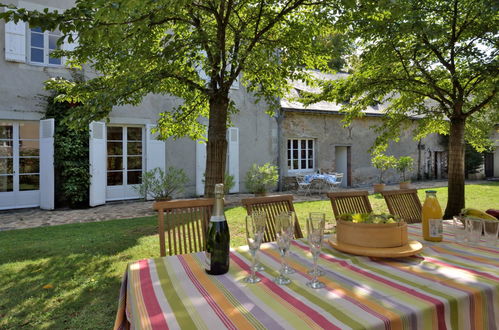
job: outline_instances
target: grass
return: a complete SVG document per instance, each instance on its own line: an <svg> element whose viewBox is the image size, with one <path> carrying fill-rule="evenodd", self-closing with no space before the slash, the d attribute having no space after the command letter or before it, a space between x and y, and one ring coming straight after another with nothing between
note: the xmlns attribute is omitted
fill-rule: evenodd
<svg viewBox="0 0 499 330"><path fill-rule="evenodd" d="M121 279L128 263L140 259L154 257L158 255L158 245L156 233L156 221L154 217L141 218L90 223L66 225L0 232L0 329L34 328L39 329L108 329L112 327L117 307ZM466 185L467 206L482 209L493 207L497 208L499 204L499 183L489 183L485 185ZM245 212L240 206L226 210L226 215L230 225L232 247L245 244L243 230ZM296 203L295 207L303 228L303 222L309 211L322 211L326 213L327 219L332 220L331 206L328 201ZM380 195L374 195L369 197L376 212L387 212L384 202ZM437 188L437 195L443 207L446 202L446 188ZM424 190L420 190L420 198L424 201Z"/></svg>

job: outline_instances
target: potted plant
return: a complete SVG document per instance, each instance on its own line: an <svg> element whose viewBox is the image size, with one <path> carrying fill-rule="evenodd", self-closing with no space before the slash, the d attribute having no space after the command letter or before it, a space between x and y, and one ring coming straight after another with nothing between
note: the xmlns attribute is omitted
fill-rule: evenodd
<svg viewBox="0 0 499 330"><path fill-rule="evenodd" d="M162 169L158 167L143 173L142 179L142 183L136 186L135 189L143 199L152 198L157 201L170 200L175 193L181 193L185 191L185 186L189 180L184 170L173 167L169 167L165 173Z"/></svg>
<svg viewBox="0 0 499 330"><path fill-rule="evenodd" d="M224 193L225 195L229 194L230 190L235 186L235 177L226 172L224 176ZM205 183L205 174L203 174L203 178L202 181L204 185Z"/></svg>
<svg viewBox="0 0 499 330"><path fill-rule="evenodd" d="M249 192L253 193L258 196L262 196L266 194L266 192L277 184L278 178L278 171L277 166L274 166L269 163L259 166L257 164L253 164L246 174L246 181L245 185Z"/></svg>
<svg viewBox="0 0 499 330"><path fill-rule="evenodd" d="M382 154L378 154L372 158L371 161L372 165L380 171L379 179L379 183L373 185L374 191L374 192L378 192L383 191L385 186L383 178L384 173L389 169L395 167L397 163L397 159L393 156L389 156Z"/></svg>
<svg viewBox="0 0 499 330"><path fill-rule="evenodd" d="M407 172L412 170L414 161L413 160L410 156L403 156L398 159L398 160L396 168L398 172L399 172L401 176L400 189L409 189L410 187L410 181L406 176Z"/></svg>

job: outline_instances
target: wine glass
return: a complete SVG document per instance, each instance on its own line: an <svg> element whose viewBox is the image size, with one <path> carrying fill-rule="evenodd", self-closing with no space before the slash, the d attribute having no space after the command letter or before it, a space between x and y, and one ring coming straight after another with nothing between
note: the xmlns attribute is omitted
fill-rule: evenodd
<svg viewBox="0 0 499 330"><path fill-rule="evenodd" d="M311 275L319 277L324 275L324 271L318 266L316 267L315 267L311 270L307 272L310 276ZM316 221L321 221L321 220L325 222L325 213L319 212L310 212L309 214L309 218L315 218L319 219ZM308 238L308 239L310 243L310 238Z"/></svg>
<svg viewBox="0 0 499 330"><path fill-rule="evenodd" d="M322 246L324 232L325 222L325 217L323 213L314 213L310 213L308 220L307 221L307 232L308 240L311 252L313 257L314 267L312 274L312 280L306 283L306 285L314 289L319 289L325 287L325 283L318 281L318 272L317 268L318 264L318 258L320 254Z"/></svg>
<svg viewBox="0 0 499 330"><path fill-rule="evenodd" d="M262 280L256 276L256 255L260 247L263 237L265 229L266 221L266 216L262 214L254 214L246 216L246 234L249 250L252 256L251 274L243 280L248 283L257 283Z"/></svg>
<svg viewBox="0 0 499 330"><path fill-rule="evenodd" d="M281 264L280 273L278 277L276 277L274 281L278 284L283 285L287 285L292 281L287 277L285 276L286 262L286 254L290 247L290 242L292 237L293 227L292 225L293 223L292 219L294 219L292 214L288 213L283 213L276 216L276 241L279 251L281 258Z"/></svg>

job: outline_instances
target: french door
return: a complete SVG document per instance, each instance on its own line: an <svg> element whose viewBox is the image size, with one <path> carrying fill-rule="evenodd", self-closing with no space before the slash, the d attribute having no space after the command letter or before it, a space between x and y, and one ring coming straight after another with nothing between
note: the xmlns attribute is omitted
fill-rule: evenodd
<svg viewBox="0 0 499 330"><path fill-rule="evenodd" d="M0 121L0 209L27 207L35 207L40 205L40 153L39 122L18 122Z"/></svg>
<svg viewBox="0 0 499 330"><path fill-rule="evenodd" d="M140 197L134 187L141 183L144 160L144 131L143 127L131 126L107 126L107 177L106 200L110 201L113 200L134 199Z"/></svg>

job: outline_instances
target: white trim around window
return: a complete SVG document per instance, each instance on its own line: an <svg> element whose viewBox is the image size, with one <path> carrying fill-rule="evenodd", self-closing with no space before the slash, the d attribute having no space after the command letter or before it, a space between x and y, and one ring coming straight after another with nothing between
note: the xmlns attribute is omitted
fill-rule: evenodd
<svg viewBox="0 0 499 330"><path fill-rule="evenodd" d="M62 58L50 57L50 53L55 50L60 48L57 44L57 40L61 37L61 33L58 31L44 31L40 28L28 28L27 34L27 53L28 63L33 65L50 66L59 67L63 66L64 62Z"/></svg>
<svg viewBox="0 0 499 330"><path fill-rule="evenodd" d="M315 168L315 152L316 144L314 139L287 139L287 163L288 171L292 172L303 171L313 171Z"/></svg>

